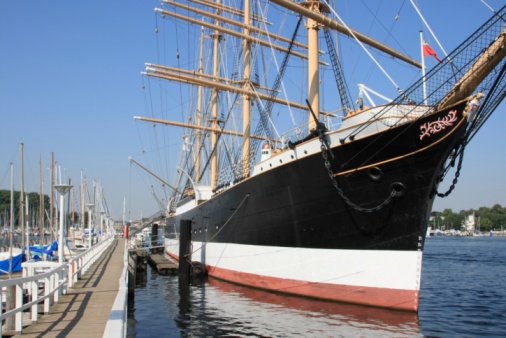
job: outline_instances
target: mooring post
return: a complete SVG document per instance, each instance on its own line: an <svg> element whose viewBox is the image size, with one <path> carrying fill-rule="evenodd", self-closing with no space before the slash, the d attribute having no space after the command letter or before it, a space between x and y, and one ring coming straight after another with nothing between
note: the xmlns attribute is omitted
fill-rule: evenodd
<svg viewBox="0 0 506 338"><path fill-rule="evenodd" d="M180 220L180 229L179 262L179 276L180 282L184 280L189 282L191 263L191 251L190 253L191 245L191 228L192 220Z"/></svg>
<svg viewBox="0 0 506 338"><path fill-rule="evenodd" d="M136 278L137 260L137 253L134 249L133 251L129 251L128 256L128 294L130 295L134 295L135 293Z"/></svg>
<svg viewBox="0 0 506 338"><path fill-rule="evenodd" d="M152 231L151 246L157 246L158 244L158 224L156 223L155 222L152 226Z"/></svg>

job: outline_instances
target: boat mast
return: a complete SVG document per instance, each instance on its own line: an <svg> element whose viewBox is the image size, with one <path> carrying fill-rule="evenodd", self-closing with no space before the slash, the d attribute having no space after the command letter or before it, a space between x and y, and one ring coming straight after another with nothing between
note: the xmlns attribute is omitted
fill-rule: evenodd
<svg viewBox="0 0 506 338"><path fill-rule="evenodd" d="M24 170L23 157L24 159L23 152L23 148L24 144L20 142L20 198L20 204L19 209L20 207L19 216L19 225L21 232L21 246L23 247L25 246L24 219Z"/></svg>
<svg viewBox="0 0 506 338"><path fill-rule="evenodd" d="M42 246L43 245L44 235L44 205L43 184L42 163L42 158L40 153L39 158L39 178L40 182L39 197L39 215L40 219L39 222L40 222L39 227L39 242Z"/></svg>
<svg viewBox="0 0 506 338"><path fill-rule="evenodd" d="M85 213L84 209L86 205L87 193L87 179L85 175L84 175L82 179L82 192L81 196L82 202L82 223L81 221L82 227L82 232L84 236L84 229L86 224L85 221Z"/></svg>
<svg viewBox="0 0 506 338"><path fill-rule="evenodd" d="M308 16L306 27L308 31L308 100L312 109L315 113L315 118L309 113L309 130L313 130L316 129L317 123L320 115L319 110L319 77L318 54L318 37L319 23ZM302 4L313 12L319 13L324 12L328 12L328 9L318 0L309 0Z"/></svg>
<svg viewBox="0 0 506 338"><path fill-rule="evenodd" d="M14 168L13 167L13 163L10 163L10 173L11 177L10 188L10 220L9 243L9 279L13 278L12 277L12 264L13 248L14 226L14 193L13 172ZM9 321L6 322L9 323Z"/></svg>
<svg viewBox="0 0 506 338"><path fill-rule="evenodd" d="M243 177L249 176L250 152L250 115L251 101L249 95L243 95ZM248 90L250 88L251 76L251 43L249 39L245 39L243 42L244 66L244 72L243 76L244 80L244 89ZM250 35L250 0L245 0L244 15L244 34L248 36Z"/></svg>
<svg viewBox="0 0 506 338"><path fill-rule="evenodd" d="M53 231L54 227L54 187L55 183L54 170L55 165L54 156L54 152L52 152L51 155L51 175L50 196L50 223L51 243L54 239L54 235Z"/></svg>
<svg viewBox="0 0 506 338"><path fill-rule="evenodd" d="M201 180L200 171L200 160L201 156L200 151L202 148L202 135L201 130L197 129L196 131L197 139L197 147L195 163L195 174L196 176L195 180L198 184ZM197 126L201 127L202 119L202 103L203 87L199 85L198 90L197 115ZM199 68L199 74L203 74L204 71L203 66L203 60L204 38L204 26L201 29L200 45Z"/></svg>
<svg viewBox="0 0 506 338"><path fill-rule="evenodd" d="M211 158L211 189L215 191L217 184L217 178L218 168L217 151L216 149L217 145L218 131L213 131L211 138L211 147L212 151ZM218 57L219 49L219 43L221 39L221 35L219 29L216 29L213 35L214 42L213 53L213 76L216 83L218 82L219 72L219 61ZM218 97L219 91L216 87L212 89L212 118L211 122L213 130L218 130ZM220 26L220 21L216 20L215 24L216 28ZM216 3L219 8L220 0L217 0ZM217 14L220 14L220 9L217 9Z"/></svg>

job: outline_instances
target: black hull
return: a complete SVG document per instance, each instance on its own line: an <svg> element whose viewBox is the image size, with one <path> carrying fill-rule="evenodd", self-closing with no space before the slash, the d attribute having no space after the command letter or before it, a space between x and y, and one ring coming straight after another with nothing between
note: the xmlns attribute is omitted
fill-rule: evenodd
<svg viewBox="0 0 506 338"><path fill-rule="evenodd" d="M193 209L169 219L167 230L174 229L178 232L179 222L184 219L193 220L192 240L205 242L230 243L263 246L332 249L377 250L423 250L426 229L436 187L445 162L451 152L459 143L467 125L463 112L466 103L461 103L453 109L457 111L453 123L426 137L421 137L421 125L446 118L450 110L446 110L411 123L351 142L333 145L332 149L335 159L331 161L331 169L338 185L350 202L362 208L371 208L379 205L387 199L393 189L397 190L397 194L389 203L378 210L367 212L359 210L350 203L346 203L334 186L320 152L279 166L247 179L224 191Z"/></svg>

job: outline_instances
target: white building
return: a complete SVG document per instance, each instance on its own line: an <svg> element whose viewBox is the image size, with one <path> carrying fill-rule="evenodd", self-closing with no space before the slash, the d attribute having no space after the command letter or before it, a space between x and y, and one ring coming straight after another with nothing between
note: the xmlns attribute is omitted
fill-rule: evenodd
<svg viewBox="0 0 506 338"><path fill-rule="evenodd" d="M469 233L474 233L476 229L476 219L475 212L471 213L473 214L467 216L463 222L464 230L465 231Z"/></svg>

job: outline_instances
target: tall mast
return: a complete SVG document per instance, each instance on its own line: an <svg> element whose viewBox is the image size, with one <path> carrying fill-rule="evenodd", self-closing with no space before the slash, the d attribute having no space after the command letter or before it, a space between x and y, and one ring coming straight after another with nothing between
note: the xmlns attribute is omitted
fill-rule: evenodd
<svg viewBox="0 0 506 338"><path fill-rule="evenodd" d="M21 230L21 244L23 248L25 246L25 242L24 221L24 177L23 150L24 144L20 142L20 198L20 203L19 222L19 226Z"/></svg>
<svg viewBox="0 0 506 338"><path fill-rule="evenodd" d="M82 225L82 230L84 234L85 223L84 218L85 220L85 211L87 195L87 181L86 176L83 176L82 183Z"/></svg>
<svg viewBox="0 0 506 338"><path fill-rule="evenodd" d="M217 183L218 163L217 154L217 142L218 132L212 132L211 141L212 145L211 172L211 187L213 191L216 187ZM219 72L219 61L218 57L219 49L219 44L221 37L220 31L216 29L213 35L214 43L213 54L213 76L216 82L218 82ZM219 92L217 88L213 88L212 93L212 125L213 129L218 130L218 96ZM218 28L220 25L220 21L217 19L215 24ZM217 0L215 4L220 5L220 0ZM217 14L220 14L220 9L217 9Z"/></svg>
<svg viewBox="0 0 506 338"><path fill-rule="evenodd" d="M67 228L68 228L69 228L73 225L71 224L75 224L75 216L74 218L75 212L75 196L74 194L70 194L69 202L71 207L70 210L71 214L70 215L71 225L67 224ZM69 180L69 185L72 185L72 183L70 179ZM67 234L69 233L67 229ZM68 217L67 219L69 219Z"/></svg>
<svg viewBox="0 0 506 338"><path fill-rule="evenodd" d="M85 199L84 180L84 176L82 170L81 172L81 183L79 188L80 204L79 202L80 215L79 222L81 226L81 229L84 229L84 225L85 205Z"/></svg>
<svg viewBox="0 0 506 338"><path fill-rule="evenodd" d="M200 160L201 156L200 151L202 148L202 133L198 128L196 132L197 136L197 147L195 163L195 172L196 176L195 180L198 184L201 180L200 173ZM203 87L199 85L198 90L197 115L197 126L201 127L200 126L202 121L202 103ZM204 71L203 66L203 60L204 38L204 28L202 27L201 31L200 44L199 67L199 73L203 74Z"/></svg>
<svg viewBox="0 0 506 338"><path fill-rule="evenodd" d="M54 237L53 238L54 220L54 189L53 191L55 183L54 170L54 154L52 151L51 156L51 175L50 196L50 226L51 232L50 230L51 236L51 241L53 241Z"/></svg>
<svg viewBox="0 0 506 338"><path fill-rule="evenodd" d="M13 278L12 277L12 264L13 246L14 224L14 193L13 172L13 163L10 163L10 172L11 176L10 189L10 218L9 245L10 249L9 250L9 279ZM7 320L7 323L9 323L9 320Z"/></svg>
<svg viewBox="0 0 506 338"><path fill-rule="evenodd" d="M25 207L24 205L25 213L25 217L26 227L25 225L26 233L26 245L27 251L26 255L27 259L30 259L30 243L29 236L30 232L29 225L29 216L28 212L29 208L29 198L28 200L29 195L27 193L25 196Z"/></svg>
<svg viewBox="0 0 506 338"><path fill-rule="evenodd" d="M306 27L308 30L308 100L317 120L318 120L320 115L319 110L319 77L318 54L318 37L319 23L312 18L308 17ZM302 4L306 8L315 13L328 12L328 8L317 0L309 0ZM311 114L309 114L309 130L316 129L317 122Z"/></svg>
<svg viewBox="0 0 506 338"><path fill-rule="evenodd" d="M250 95L243 95L243 176L245 177L249 176L250 150L250 101ZM249 39L245 39L243 42L244 66L244 87L247 91L250 87L251 79L251 44ZM250 34L250 0L245 0L244 15L244 35L249 36Z"/></svg>
<svg viewBox="0 0 506 338"><path fill-rule="evenodd" d="M42 158L40 153L39 158L39 178L40 182L39 197L39 229L39 243L43 245L44 233L44 205L43 184L43 177L42 162Z"/></svg>

